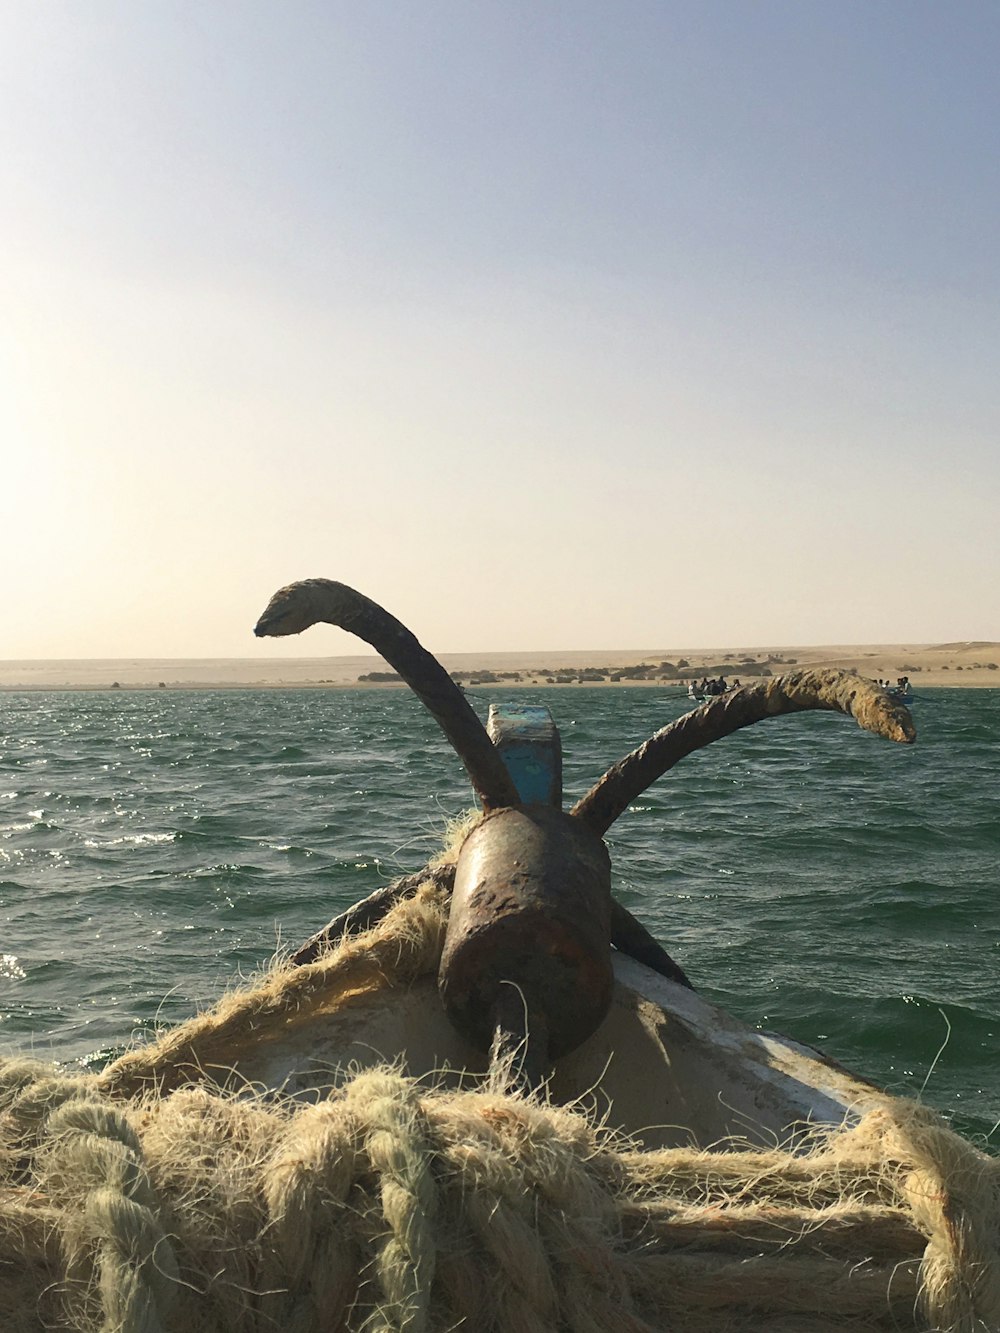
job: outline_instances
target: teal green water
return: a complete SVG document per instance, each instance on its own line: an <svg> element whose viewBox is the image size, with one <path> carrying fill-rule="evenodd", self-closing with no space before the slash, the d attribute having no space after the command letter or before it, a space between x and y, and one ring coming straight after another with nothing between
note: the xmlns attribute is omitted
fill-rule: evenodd
<svg viewBox="0 0 1000 1333"><path fill-rule="evenodd" d="M0 695L0 1051L28 1050L64 1061L97 1060L142 1029L183 1019L238 974L256 971L281 943L298 944L341 908L425 859L439 844L445 820L471 805L463 770L418 701L403 691L248 691L24 694ZM756 1025L793 1035L901 1094L921 1094L970 1133L988 1137L1000 1119L998 821L1000 691L928 691L913 705L919 743L907 748L877 740L840 715L813 714L770 720L717 743L676 766L622 817L609 835L617 893L667 947L703 993ZM516 696L551 706L563 733L567 803L583 793L613 761L688 707L680 696L647 689L573 688ZM492 696L473 697L483 717Z"/></svg>

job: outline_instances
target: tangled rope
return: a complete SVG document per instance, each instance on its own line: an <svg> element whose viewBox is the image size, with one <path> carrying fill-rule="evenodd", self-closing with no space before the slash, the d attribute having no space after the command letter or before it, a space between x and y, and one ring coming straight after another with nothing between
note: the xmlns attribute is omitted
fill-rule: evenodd
<svg viewBox="0 0 1000 1333"><path fill-rule="evenodd" d="M392 974L396 984L433 967L439 941L433 897L417 896L370 933L295 976L279 976L98 1075L70 1077L32 1060L0 1061L0 1327L6 1333L37 1333L54 1328L100 1333L439 1333L458 1328L494 1333L655 1333L817 1333L928 1330L969 1333L1000 1329L1000 1163L982 1155L923 1107L899 1101L868 1115L855 1129L817 1132L807 1150L685 1149L642 1151L619 1141L576 1110L480 1090L426 1087L392 1069L368 1070L312 1104L223 1091L205 1078L206 1054L221 1058L227 1034L251 1020L264 1041Z"/></svg>

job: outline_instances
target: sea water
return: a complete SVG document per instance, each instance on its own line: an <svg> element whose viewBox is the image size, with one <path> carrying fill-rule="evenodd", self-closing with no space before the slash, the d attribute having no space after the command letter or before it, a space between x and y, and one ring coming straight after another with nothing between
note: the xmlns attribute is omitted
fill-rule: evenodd
<svg viewBox="0 0 1000 1333"><path fill-rule="evenodd" d="M473 804L463 769L420 703L404 689L17 692L0 695L0 1054L18 1051L94 1068L138 1035L184 1019L234 980L260 970L279 947L300 944L339 910L422 862L440 846L446 822ZM786 1032L899 1094L920 1096L993 1148L1000 1139L998 821L1000 690L925 691L912 706L919 734L915 747L882 742L834 713L795 715L759 723L687 758L640 797L609 831L615 892L662 942L703 994L759 1028ZM610 764L690 706L678 691L569 687L516 695L551 707L563 737L567 805L582 795ZM470 696L482 716L501 692Z"/></svg>

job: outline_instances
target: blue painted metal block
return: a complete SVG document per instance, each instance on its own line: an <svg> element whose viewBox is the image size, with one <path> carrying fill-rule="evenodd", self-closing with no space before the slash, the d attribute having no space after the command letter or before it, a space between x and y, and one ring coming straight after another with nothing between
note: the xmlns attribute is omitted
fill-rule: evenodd
<svg viewBox="0 0 1000 1333"><path fill-rule="evenodd" d="M496 704L490 706L486 729L513 780L522 804L543 804L559 809L562 804L562 757L559 731L548 708L536 705Z"/></svg>

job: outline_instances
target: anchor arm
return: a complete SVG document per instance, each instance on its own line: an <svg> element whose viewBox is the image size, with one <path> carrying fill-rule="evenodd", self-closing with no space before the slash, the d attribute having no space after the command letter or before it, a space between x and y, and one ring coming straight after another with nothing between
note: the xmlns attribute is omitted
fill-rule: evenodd
<svg viewBox="0 0 1000 1333"><path fill-rule="evenodd" d="M253 630L257 637L282 636L299 633L319 621L339 626L368 642L400 675L433 716L459 756L486 811L517 803L515 786L474 710L446 671L403 624L375 602L346 585L318 577L291 584L275 592Z"/></svg>
<svg viewBox="0 0 1000 1333"><path fill-rule="evenodd" d="M611 767L570 812L600 837L645 789L687 755L736 730L768 718L799 711L832 710L852 716L862 728L899 743L912 743L916 734L907 708L891 699L882 688L854 673L836 670L791 672L757 684L742 687L713 699L665 727Z"/></svg>

